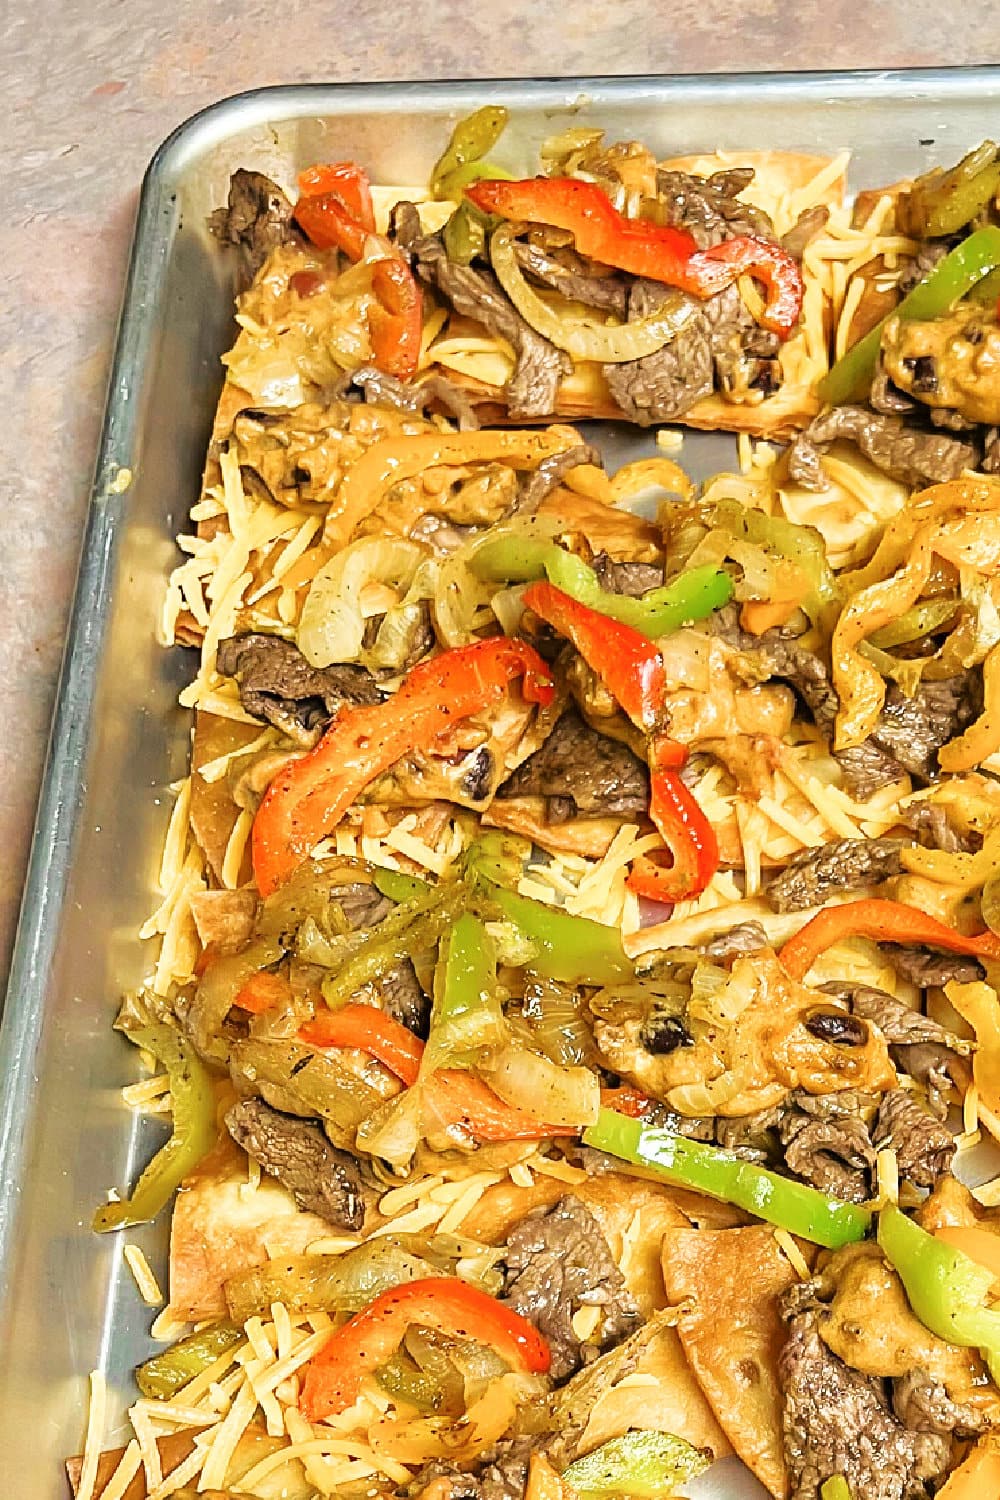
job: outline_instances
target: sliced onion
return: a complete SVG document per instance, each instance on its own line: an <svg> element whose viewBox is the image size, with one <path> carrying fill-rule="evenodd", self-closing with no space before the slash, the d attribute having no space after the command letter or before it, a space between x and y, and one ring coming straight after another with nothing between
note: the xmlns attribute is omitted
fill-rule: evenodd
<svg viewBox="0 0 1000 1500"><path fill-rule="evenodd" d="M498 1056L488 1075L489 1084L505 1102L553 1125L585 1127L596 1121L600 1105L600 1089L597 1076L585 1067L562 1067L537 1053L515 1046L507 1046Z"/></svg>
<svg viewBox="0 0 1000 1500"><path fill-rule="evenodd" d="M678 291L667 291L665 302L655 313L644 319L619 325L608 325L559 313L536 293L527 281L516 260L513 231L509 225L500 225L493 233L490 244L491 260L498 279L517 310L534 329L557 347L568 351L574 360L604 363L624 363L652 354L673 340L693 317L697 305Z"/></svg>
<svg viewBox="0 0 1000 1500"><path fill-rule="evenodd" d="M307 594L297 632L297 645L314 667L358 660L362 650L365 626L360 600L363 587L373 579L398 587L408 587L426 553L416 542L396 538L361 540L348 546L319 570Z"/></svg>

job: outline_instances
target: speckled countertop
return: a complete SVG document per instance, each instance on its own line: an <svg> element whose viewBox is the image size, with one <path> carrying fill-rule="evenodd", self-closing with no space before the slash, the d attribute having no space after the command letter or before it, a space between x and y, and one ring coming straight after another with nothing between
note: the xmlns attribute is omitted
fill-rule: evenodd
<svg viewBox="0 0 1000 1500"><path fill-rule="evenodd" d="M981 63L1000 60L993 0L966 0L945 17L937 0L757 0L675 0L670 6L638 0L443 0L402 11L379 0L325 6L317 0L243 0L6 0L2 30L5 84L0 166L5 201L0 231L0 298L5 320L0 372L0 444L5 450L0 468L0 664L0 988L7 971L74 575L138 184L153 148L183 119L217 98L260 85L292 82L560 74L721 71L740 67L802 69Z"/></svg>

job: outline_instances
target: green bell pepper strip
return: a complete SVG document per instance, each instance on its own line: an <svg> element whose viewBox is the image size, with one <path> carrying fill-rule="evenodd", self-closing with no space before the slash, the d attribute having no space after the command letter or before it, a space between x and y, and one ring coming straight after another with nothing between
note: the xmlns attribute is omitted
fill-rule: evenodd
<svg viewBox="0 0 1000 1500"><path fill-rule="evenodd" d="M102 1205L95 1213L91 1226L98 1233L134 1225L154 1219L183 1180L214 1146L218 1138L215 1093L210 1073L196 1053L192 1043L166 1024L156 1024L128 1032L130 1041L153 1054L169 1073L173 1120L171 1137L144 1169L130 1197Z"/></svg>
<svg viewBox="0 0 1000 1500"><path fill-rule="evenodd" d="M419 1072L423 1077L443 1066L453 1067L474 1066L482 1047L499 1046L506 1038L506 1029L498 991L495 948L483 922L466 910L458 917L442 947L434 979L434 994L428 1038Z"/></svg>
<svg viewBox="0 0 1000 1500"><path fill-rule="evenodd" d="M583 1143L650 1170L667 1181L735 1205L776 1226L826 1248L835 1249L864 1238L872 1219L866 1209L828 1197L815 1189L738 1158L726 1152L603 1108L596 1124L583 1132Z"/></svg>
<svg viewBox="0 0 1000 1500"><path fill-rule="evenodd" d="M842 357L819 383L817 391L824 401L837 405L863 400L867 395L876 366L884 327L888 317L899 317L905 320L932 319L947 313L954 303L968 294L981 279L1000 265L1000 227L988 226L975 231L952 251L883 319Z"/></svg>
<svg viewBox="0 0 1000 1500"><path fill-rule="evenodd" d="M504 106L484 106L456 124L449 143L432 170L430 180L431 194L437 199L452 196L445 189L446 180L461 169L474 163L480 163L497 142L505 129L510 114ZM474 181L477 177L469 177L468 182Z"/></svg>
<svg viewBox="0 0 1000 1500"><path fill-rule="evenodd" d="M485 256L490 227L494 221L475 207L470 200L463 198L444 226L442 237L449 260L461 265L467 265L478 256Z"/></svg>
<svg viewBox="0 0 1000 1500"><path fill-rule="evenodd" d="M624 951L618 929L540 902L508 888L516 881L521 869L519 842L495 833L486 833L470 847L466 857L469 875L483 884L490 899L536 949L530 967L542 977L572 984L583 983L604 986L634 979L634 968Z"/></svg>
<svg viewBox="0 0 1000 1500"><path fill-rule="evenodd" d="M899 231L918 239L943 237L955 234L990 207L1000 188L1000 164L995 143L987 139L948 170L934 169L915 180L908 191L901 194L896 210L896 220Z"/></svg>
<svg viewBox="0 0 1000 1500"><path fill-rule="evenodd" d="M424 891L400 905L369 933L364 944L334 973L322 981L321 990L328 1005L336 1009L364 986L375 982L404 959L421 950L432 947L463 909L464 895L457 883L443 882L436 885L426 884Z"/></svg>
<svg viewBox="0 0 1000 1500"><path fill-rule="evenodd" d="M704 1452L672 1434L646 1430L631 1430L621 1436L610 1440L573 1462L562 1474L561 1478L580 1494L590 1496L628 1495L652 1500L673 1494L677 1485L688 1482L707 1470L712 1461Z"/></svg>
<svg viewBox="0 0 1000 1500"><path fill-rule="evenodd" d="M892 1204L880 1211L877 1236L879 1245L899 1275L914 1313L933 1334L954 1345L980 1348L995 1381L1000 1373L1000 1312L987 1305L993 1289L994 1274L962 1252L938 1240Z"/></svg>
<svg viewBox="0 0 1000 1500"><path fill-rule="evenodd" d="M143 1363L136 1371L136 1384L146 1398L169 1400L191 1380L214 1363L221 1355L241 1342L245 1336L243 1328L228 1320L203 1329L184 1338L166 1350Z"/></svg>
<svg viewBox="0 0 1000 1500"><path fill-rule="evenodd" d="M826 546L820 533L814 527L792 522L779 515L770 515L737 501L722 500L715 506L714 525L730 532L735 540L743 540L777 553L797 566L808 580L811 589L803 601L803 609L816 622L824 609L841 604L841 590L827 557Z"/></svg>
<svg viewBox="0 0 1000 1500"><path fill-rule="evenodd" d="M730 601L734 583L727 572L709 565L686 571L668 585L651 590L638 599L603 590L593 568L558 544L529 538L501 538L480 548L469 562L473 573L487 581L524 582L546 577L549 582L581 604L633 628L651 639L657 639L707 616Z"/></svg>
<svg viewBox="0 0 1000 1500"><path fill-rule="evenodd" d="M378 867L373 874L373 883L378 890L389 899L399 904L405 903L427 894L432 887L429 882L401 871Z"/></svg>
<svg viewBox="0 0 1000 1500"><path fill-rule="evenodd" d="M840 1474L829 1478L822 1483L820 1490L821 1500L853 1500L847 1480Z"/></svg>
<svg viewBox="0 0 1000 1500"><path fill-rule="evenodd" d="M486 160L465 163L439 180L438 195L441 199L460 201L466 188L481 179L500 180L512 180L514 175Z"/></svg>

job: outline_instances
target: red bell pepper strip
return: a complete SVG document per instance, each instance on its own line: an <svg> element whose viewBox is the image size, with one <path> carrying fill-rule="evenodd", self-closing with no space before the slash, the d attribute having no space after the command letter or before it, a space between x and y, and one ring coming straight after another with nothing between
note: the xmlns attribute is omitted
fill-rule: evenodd
<svg viewBox="0 0 1000 1500"><path fill-rule="evenodd" d="M423 323L422 296L409 266L403 259L386 259L374 263L372 274L373 290L380 305L371 308L367 316L374 363L382 370L403 380L411 380L416 373L420 353Z"/></svg>
<svg viewBox="0 0 1000 1500"><path fill-rule="evenodd" d="M496 1299L457 1277L434 1277L417 1280L382 1293L334 1333L308 1366L300 1406L308 1421L314 1422L343 1412L357 1400L364 1376L384 1365L397 1350L410 1326L415 1324L450 1336L490 1345L512 1368L541 1374L549 1370L551 1359L548 1343L532 1324Z"/></svg>
<svg viewBox="0 0 1000 1500"><path fill-rule="evenodd" d="M619 214L600 186L576 179L540 177L518 181L484 180L467 187L466 196L484 213L551 225L573 233L577 252L635 275L661 281L703 299L717 294L744 273L763 281L768 293L762 325L786 338L792 332L801 308L803 289L801 270L794 259L777 244L755 236L740 236L700 253L688 232Z"/></svg>
<svg viewBox="0 0 1000 1500"><path fill-rule="evenodd" d="M269 785L252 826L252 855L254 874L261 895L267 897L287 879L319 840L336 826L349 806L372 781L410 751L432 745L435 738L461 720L501 702L513 677L523 676L522 692L529 703L551 703L554 690L548 668L531 646L519 641L497 636L448 651L413 668L397 692L379 704L342 708L317 746L308 755L285 766Z"/></svg>
<svg viewBox="0 0 1000 1500"><path fill-rule="evenodd" d="M637 895L664 904L673 904L699 895L710 882L719 865L718 841L713 828L691 792L677 772L685 757L684 749L675 741L662 739L654 744L651 760L651 788L650 817L665 841L672 858L671 866L665 867L654 857L640 856L633 863L626 885Z"/></svg>
<svg viewBox="0 0 1000 1500"><path fill-rule="evenodd" d="M444 1069L429 1074L422 1084L424 1108L436 1127L462 1126L480 1143L493 1143L521 1139L540 1139L579 1134L575 1128L554 1126L505 1103L477 1075L461 1069ZM334 1012L322 1013L299 1029L298 1038L316 1047L352 1047L367 1052L410 1087L417 1081L425 1044L397 1020L370 1006L354 1003Z"/></svg>
<svg viewBox="0 0 1000 1500"><path fill-rule="evenodd" d="M662 712L666 683L663 659L654 643L632 627L595 611L547 582L535 582L524 592L524 604L571 641L636 725L648 732L654 730ZM635 861L627 883L636 893L669 905L697 895L706 887L718 867L718 843L712 827L678 773L686 759L686 748L663 735L651 740L651 788L650 817L664 838L673 861L668 869L643 856Z"/></svg>
<svg viewBox="0 0 1000 1500"><path fill-rule="evenodd" d="M292 997L292 989L288 979L277 973L261 971L252 976L238 992L233 1002L237 1006L253 1014L261 1014L286 1002Z"/></svg>
<svg viewBox="0 0 1000 1500"><path fill-rule="evenodd" d="M356 164L348 162L311 167L299 175L300 196L292 217L312 243L320 249L339 248L355 262L363 257L366 239L375 229L370 190L366 174Z"/></svg>
<svg viewBox="0 0 1000 1500"><path fill-rule="evenodd" d="M550 583L542 581L531 584L523 596L525 605L572 643L637 726L647 731L653 729L662 711L665 677L662 657L653 642L632 628L582 604Z"/></svg>
<svg viewBox="0 0 1000 1500"><path fill-rule="evenodd" d="M318 164L304 170L297 178L301 195L307 197L322 196L331 192L336 193L356 221L371 234L375 231L374 212L368 174L355 162L342 162L330 164Z"/></svg>
<svg viewBox="0 0 1000 1500"><path fill-rule="evenodd" d="M349 1004L336 1011L320 1012L314 1020L300 1027L298 1034L300 1040L315 1047L356 1048L366 1052L386 1067L409 1087L416 1082L425 1044L398 1021L370 1005Z"/></svg>
<svg viewBox="0 0 1000 1500"><path fill-rule="evenodd" d="M505 1102L477 1075L461 1069L443 1069L431 1073L422 1084L425 1116L434 1127L459 1127L467 1131L481 1145L517 1140L540 1140L558 1137L576 1137L580 1133L577 1127L553 1125Z"/></svg>
<svg viewBox="0 0 1000 1500"><path fill-rule="evenodd" d="M975 936L965 936L917 908L893 900L870 899L847 903L820 911L780 951L780 962L791 978L802 979L820 954L837 942L848 937L862 936L880 942L927 946L947 951L994 959L1000 958L1000 939L989 930Z"/></svg>

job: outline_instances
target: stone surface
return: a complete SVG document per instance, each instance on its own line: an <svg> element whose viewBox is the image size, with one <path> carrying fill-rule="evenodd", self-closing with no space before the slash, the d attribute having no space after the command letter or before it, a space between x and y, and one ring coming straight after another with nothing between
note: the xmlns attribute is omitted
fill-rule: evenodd
<svg viewBox="0 0 1000 1500"><path fill-rule="evenodd" d="M104 386L138 183L151 152L177 123L215 99L259 85L290 82L565 74L867 67L983 63L998 56L991 0L968 0L947 15L928 0L761 1L749 7L732 0L677 0L669 6L635 0L533 0L440 0L402 12L378 0L345 5L180 0L6 0L3 25L4 118L0 134L0 175L6 201L0 229L0 299L5 315L0 377L0 442L6 450L0 473L0 718L5 730L0 747L0 988L7 970L104 395Z"/></svg>

